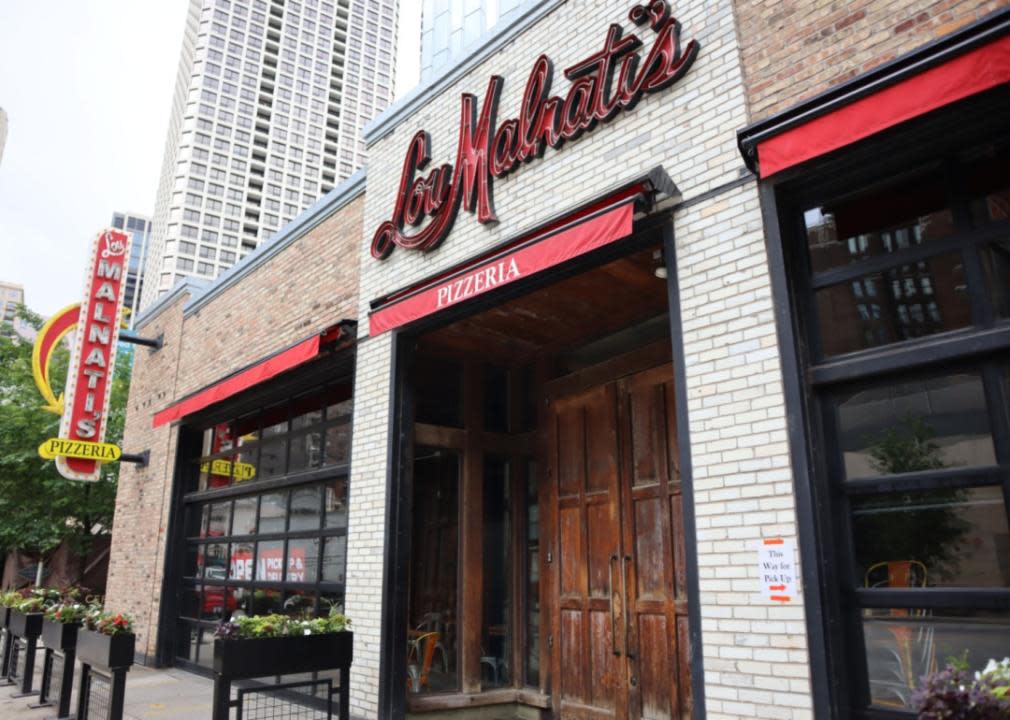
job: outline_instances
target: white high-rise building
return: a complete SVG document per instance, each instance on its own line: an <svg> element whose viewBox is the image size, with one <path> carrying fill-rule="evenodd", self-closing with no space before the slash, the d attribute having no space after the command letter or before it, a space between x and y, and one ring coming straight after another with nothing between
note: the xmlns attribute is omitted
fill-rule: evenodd
<svg viewBox="0 0 1010 720"><path fill-rule="evenodd" d="M8 120L6 112L0 107L0 160L2 160L3 152L6 140Z"/></svg>
<svg viewBox="0 0 1010 720"><path fill-rule="evenodd" d="M392 101L398 0L190 0L154 217L141 304L142 310L184 277L215 278L365 163L365 148L359 130Z"/></svg>

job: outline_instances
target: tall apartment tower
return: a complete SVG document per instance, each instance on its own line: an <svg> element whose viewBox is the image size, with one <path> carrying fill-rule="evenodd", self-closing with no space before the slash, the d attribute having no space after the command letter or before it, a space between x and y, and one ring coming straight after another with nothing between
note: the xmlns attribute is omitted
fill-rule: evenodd
<svg viewBox="0 0 1010 720"><path fill-rule="evenodd" d="M22 285L16 283L0 280L0 334L8 335L12 333L16 333L26 340L33 341L37 332L33 327L16 316L17 306L25 304L25 293Z"/></svg>
<svg viewBox="0 0 1010 720"><path fill-rule="evenodd" d="M530 4L530 0L424 0L422 9L421 65L420 82L425 83L440 75L463 51L468 49L497 23L509 21L519 16L524 6Z"/></svg>
<svg viewBox="0 0 1010 720"><path fill-rule="evenodd" d="M140 308L145 308L184 277L213 279L363 165L366 156L360 128L393 100L395 39L399 0L190 0L158 193Z"/></svg>
<svg viewBox="0 0 1010 720"><path fill-rule="evenodd" d="M7 134L8 118L6 113L1 106L0 109L0 160L2 160Z"/></svg>
<svg viewBox="0 0 1010 720"><path fill-rule="evenodd" d="M112 218L112 227L132 233L132 240L130 256L127 269L126 283L124 293L124 308L129 311L127 318L130 329L140 308L140 302L144 281L145 263L151 234L152 222L149 217L127 212L115 212Z"/></svg>

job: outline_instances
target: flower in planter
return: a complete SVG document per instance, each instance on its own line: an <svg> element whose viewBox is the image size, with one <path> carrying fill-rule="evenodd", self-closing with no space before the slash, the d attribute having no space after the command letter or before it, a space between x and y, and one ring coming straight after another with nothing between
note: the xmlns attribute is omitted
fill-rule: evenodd
<svg viewBox="0 0 1010 720"><path fill-rule="evenodd" d="M912 703L921 720L994 720L1010 718L1010 657L998 663L992 659L983 670L972 675L967 668L966 658L952 660L944 669L924 677L920 688L913 694Z"/></svg>
<svg viewBox="0 0 1010 720"><path fill-rule="evenodd" d="M0 594L0 606L9 608L13 608L20 604L25 598L17 591L12 590Z"/></svg>
<svg viewBox="0 0 1010 720"><path fill-rule="evenodd" d="M311 619L301 619L279 614L256 616L233 616L231 621L221 623L216 630L216 636L224 640L317 635L345 631L351 622L346 616L331 611L328 616Z"/></svg>
<svg viewBox="0 0 1010 720"><path fill-rule="evenodd" d="M66 624L82 623L86 615L90 610L87 606L80 603L62 603L58 605L52 606L45 611L45 617L48 621Z"/></svg>
<svg viewBox="0 0 1010 720"><path fill-rule="evenodd" d="M104 612L96 607L85 613L83 620L86 628L99 633L111 636L130 634L133 632L132 619L129 615L122 613L113 614Z"/></svg>

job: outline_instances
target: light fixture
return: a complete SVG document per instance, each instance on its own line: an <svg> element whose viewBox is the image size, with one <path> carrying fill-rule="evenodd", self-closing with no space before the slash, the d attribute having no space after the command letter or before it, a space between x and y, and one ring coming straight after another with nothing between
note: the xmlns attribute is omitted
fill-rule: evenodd
<svg viewBox="0 0 1010 720"><path fill-rule="evenodd" d="M653 251L652 257L655 264L653 271L654 277L661 279L665 279L668 277L668 273L662 249L657 249Z"/></svg>

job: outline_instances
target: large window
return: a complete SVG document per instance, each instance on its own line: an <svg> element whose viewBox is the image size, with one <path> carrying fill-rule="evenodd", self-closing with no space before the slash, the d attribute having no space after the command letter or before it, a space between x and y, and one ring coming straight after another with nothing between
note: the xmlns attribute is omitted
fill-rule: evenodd
<svg viewBox="0 0 1010 720"><path fill-rule="evenodd" d="M184 498L184 542L175 654L178 659L206 667L212 666L214 626L236 614L282 613L296 615L325 614L332 607L343 608L346 563L348 471L352 403L349 383L328 385L242 416L201 428L201 451L188 468L189 489Z"/></svg>
<svg viewBox="0 0 1010 720"><path fill-rule="evenodd" d="M792 267L807 270L793 275L804 335L812 411L825 443L811 449L823 509L821 539L830 546L830 582L839 589L844 664L850 687L843 693L857 715L870 717L910 711L912 694L922 676L962 657L974 671L1010 649L1010 330L1007 298L1010 238L1010 154L1005 146L992 145L878 180L865 178L795 204L790 212L801 237Z"/></svg>

